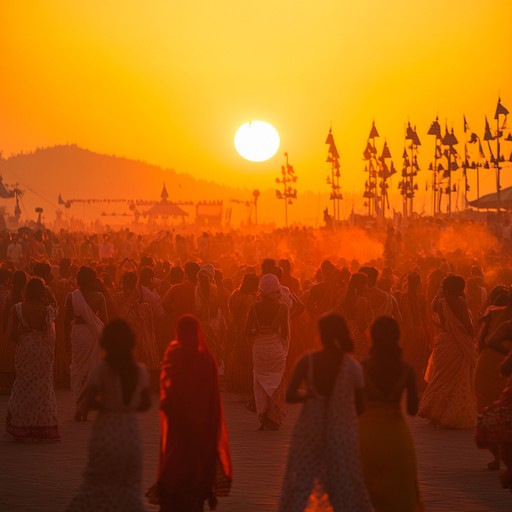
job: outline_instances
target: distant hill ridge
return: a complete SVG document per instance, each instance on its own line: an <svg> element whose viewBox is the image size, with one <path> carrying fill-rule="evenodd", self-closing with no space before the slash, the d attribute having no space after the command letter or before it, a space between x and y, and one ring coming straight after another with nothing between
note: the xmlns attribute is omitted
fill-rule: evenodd
<svg viewBox="0 0 512 512"><path fill-rule="evenodd" d="M32 218L36 207L44 207L46 217L50 219L59 207L57 201L60 193L65 201L72 199L102 199L159 200L164 182L171 201L223 201L225 210L229 208L233 209L233 222L246 221L251 210L242 203L253 201L253 188L244 189L231 187L214 182L196 178L190 173L181 173L144 162L113 155L101 154L70 144L37 149L32 152L22 153L0 160L0 172L6 184L18 183L24 191L22 208L24 216ZM322 209L329 203L327 189L326 193L319 194L312 192L299 193L299 198L289 210L290 222L298 221L316 224L323 221ZM269 182L269 188L261 191L258 203L258 218L260 222L284 223L284 204L276 199L273 184ZM126 204L103 203L96 205L72 205L69 214L95 220L102 212L129 212ZM7 205L8 211L12 213L14 206L13 199L0 200L0 206Z"/></svg>
<svg viewBox="0 0 512 512"><path fill-rule="evenodd" d="M65 199L78 198L116 198L139 199L157 199L165 181L171 200L212 200L235 196L245 195L251 192L195 178L190 174L181 173L155 165L122 157L97 153L74 145L58 145L46 148L39 148L32 152L17 154L1 161L1 172L6 183L16 182L55 203L60 192Z"/></svg>

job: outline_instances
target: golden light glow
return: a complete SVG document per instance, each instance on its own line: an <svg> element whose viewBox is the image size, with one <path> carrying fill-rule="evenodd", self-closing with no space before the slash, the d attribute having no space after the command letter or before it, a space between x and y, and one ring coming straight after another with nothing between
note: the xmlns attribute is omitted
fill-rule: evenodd
<svg viewBox="0 0 512 512"><path fill-rule="evenodd" d="M280 144L280 138L276 129L270 124L263 121L256 120L250 121L242 125L237 131L234 138L234 144L237 151L241 156L247 160L254 162L260 162L268 160L274 156L279 148Z"/></svg>
<svg viewBox="0 0 512 512"><path fill-rule="evenodd" d="M463 155L463 114L472 130L482 136L486 116L492 120L499 94L504 105L512 111L512 69L509 52L512 47L512 2L508 0L432 0L417 2L406 0L379 0L307 2L264 0L255 3L230 0L186 2L119 0L72 2L68 0L46 0L42 2L0 1L0 50L3 78L0 82L0 150L4 156L57 144L73 143L93 151L146 161L203 179L245 189L272 190L281 163L272 161L255 171L254 164L239 157L233 149L233 135L243 119L269 119L279 130L282 145L290 155L299 178L297 185L299 198L310 192L330 194L325 179L327 172L325 137L331 125L339 153L344 214L364 210L362 195L366 178L362 156L373 119L380 133L379 148L386 138L397 170L401 169L405 127L410 120L421 138L418 211L430 212L430 192L425 190L432 177L427 169L434 153L434 138L425 135L437 115L442 126L453 127L460 142L456 149ZM480 194L495 191L494 172L481 170ZM392 209L401 210L397 175L390 184ZM307 221L322 223L323 198L316 208L303 208L310 216ZM47 187L37 191L51 198L60 185L47 176ZM476 173L470 171L470 200L476 197ZM512 169L503 172L503 188L512 184ZM133 196L148 196L157 184L141 191L134 187ZM460 169L455 178L459 189L462 181ZM503 147L508 159L512 142ZM177 184L172 197L187 200L179 195ZM262 220L268 209L261 206Z"/></svg>

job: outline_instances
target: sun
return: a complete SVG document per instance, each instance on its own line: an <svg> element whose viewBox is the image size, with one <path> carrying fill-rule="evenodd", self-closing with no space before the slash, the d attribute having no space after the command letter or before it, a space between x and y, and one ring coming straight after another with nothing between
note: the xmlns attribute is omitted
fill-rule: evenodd
<svg viewBox="0 0 512 512"><path fill-rule="evenodd" d="M234 138L234 144L237 151L241 156L247 160L254 162L260 162L268 160L275 155L279 148L280 144L280 138L276 129L270 124L266 122L257 120L253 120L242 125L237 131Z"/></svg>

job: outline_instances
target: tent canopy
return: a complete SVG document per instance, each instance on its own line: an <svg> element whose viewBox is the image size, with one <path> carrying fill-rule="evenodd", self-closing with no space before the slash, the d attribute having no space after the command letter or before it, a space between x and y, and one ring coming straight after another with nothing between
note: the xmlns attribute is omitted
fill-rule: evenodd
<svg viewBox="0 0 512 512"><path fill-rule="evenodd" d="M496 192L482 196L478 200L470 201L469 204L470 206L484 209L496 209L500 208L510 210L512 210L512 186L502 189L500 195L500 201L498 204L498 196Z"/></svg>

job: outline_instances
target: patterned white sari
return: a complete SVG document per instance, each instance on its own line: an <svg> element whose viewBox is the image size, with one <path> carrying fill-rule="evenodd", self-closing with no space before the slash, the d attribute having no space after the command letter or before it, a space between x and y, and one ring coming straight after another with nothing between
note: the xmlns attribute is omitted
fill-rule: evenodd
<svg viewBox="0 0 512 512"><path fill-rule="evenodd" d="M100 353L99 340L104 324L98 317L86 301L81 291L78 289L70 293L75 317L80 317L86 322L82 324L74 322L71 331L71 348L72 352L70 370L71 384L71 388L75 402L77 403L86 386L91 370L100 361Z"/></svg>
<svg viewBox="0 0 512 512"><path fill-rule="evenodd" d="M46 317L46 328L41 331L30 328L23 317L22 310L22 303L17 303L15 309L20 325L15 357L16 379L13 385L7 409L6 428L7 432L18 439L52 439L56 440L60 438L57 421L56 400L53 384L53 374L55 339L55 319L58 311L52 306L48 306Z"/></svg>

